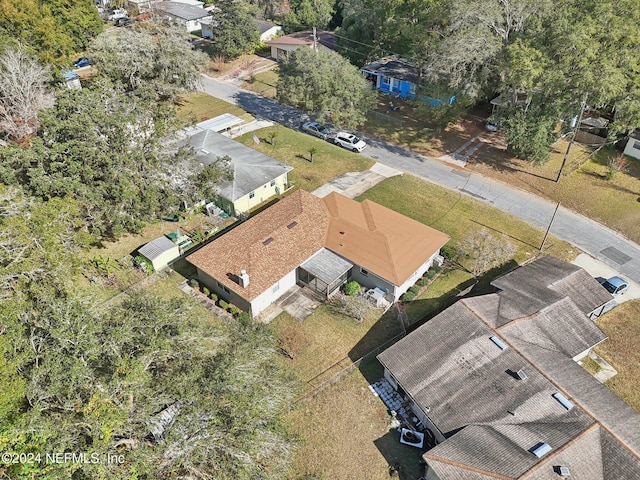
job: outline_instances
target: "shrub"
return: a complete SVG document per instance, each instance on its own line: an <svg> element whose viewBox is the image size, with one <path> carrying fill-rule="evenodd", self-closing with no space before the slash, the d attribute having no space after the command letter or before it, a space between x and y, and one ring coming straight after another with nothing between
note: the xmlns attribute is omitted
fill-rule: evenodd
<svg viewBox="0 0 640 480"><path fill-rule="evenodd" d="M348 296L356 296L360 291L360 284L356 281L351 281L347 283L346 283L344 287L344 293Z"/></svg>
<svg viewBox="0 0 640 480"><path fill-rule="evenodd" d="M237 307L233 305L231 305L229 309L230 313L235 317L236 317L240 314L241 310Z"/></svg>
<svg viewBox="0 0 640 480"><path fill-rule="evenodd" d="M239 322L243 325L248 325L251 321L251 317L249 313L243 311L241 312L240 312L237 318Z"/></svg>
<svg viewBox="0 0 640 480"><path fill-rule="evenodd" d="M225 310L229 307L229 303L222 299L220 299L218 303L220 307L221 308Z"/></svg>
<svg viewBox="0 0 640 480"><path fill-rule="evenodd" d="M433 278L427 275L427 277L423 277L417 281L418 285L422 287L427 286L429 283L430 278Z"/></svg>
<svg viewBox="0 0 640 480"><path fill-rule="evenodd" d="M407 291L402 297L403 301L408 302L412 301L415 298L416 294L410 291Z"/></svg>
<svg viewBox="0 0 640 480"><path fill-rule="evenodd" d="M448 244L443 246L440 250L440 254L445 258L449 260L452 260L456 258L457 254L456 249L451 245Z"/></svg>
<svg viewBox="0 0 640 480"><path fill-rule="evenodd" d="M408 291L409 292L414 294L414 296L418 294L420 290L419 286L414 285L410 287Z"/></svg>
<svg viewBox="0 0 640 480"><path fill-rule="evenodd" d="M134 262L143 272L148 273L152 273L154 269L150 261L141 255L139 255L134 258Z"/></svg>
<svg viewBox="0 0 640 480"><path fill-rule="evenodd" d="M216 302L218 301L218 295L213 292L211 292L210 295L211 301L212 299L215 303Z"/></svg>
<svg viewBox="0 0 640 480"><path fill-rule="evenodd" d="M205 286L203 286L201 290L202 292L205 296L209 296L210 294L211 293L209 288Z"/></svg>
<svg viewBox="0 0 640 480"><path fill-rule="evenodd" d="M436 276L437 272L434 270L432 269L427 272L426 276L428 279L432 279Z"/></svg>
<svg viewBox="0 0 640 480"><path fill-rule="evenodd" d="M233 314L234 310L238 308L234 305L229 303L227 309L226 307L227 312Z"/></svg>
<svg viewBox="0 0 640 480"><path fill-rule="evenodd" d="M197 288L199 286L199 282L198 280L194 278L189 281L189 284L192 286L190 287Z"/></svg>

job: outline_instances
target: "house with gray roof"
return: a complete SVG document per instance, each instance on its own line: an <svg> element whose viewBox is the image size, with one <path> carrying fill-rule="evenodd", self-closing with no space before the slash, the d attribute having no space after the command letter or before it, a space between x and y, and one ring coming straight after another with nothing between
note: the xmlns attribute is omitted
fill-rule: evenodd
<svg viewBox="0 0 640 480"><path fill-rule="evenodd" d="M188 32L198 31L202 29L201 22L206 23L211 22L213 17L210 12L199 6L187 3L183 3L178 1L163 1L155 4L154 7L157 13L168 19L184 26Z"/></svg>
<svg viewBox="0 0 640 480"><path fill-rule="evenodd" d="M219 158L227 156L231 161L230 166L233 172L233 179L218 186L218 197L212 200L229 215L234 216L245 213L276 195L283 193L288 187L288 174L293 168L275 159L257 151L210 129L195 128L188 131L188 144L194 149L196 161L204 166L217 162Z"/></svg>
<svg viewBox="0 0 640 480"><path fill-rule="evenodd" d="M588 315L610 299L608 292L580 268L552 257L545 257L517 269L493 282L498 292L461 300L377 356L384 368L385 377L404 399L412 415L431 431L438 444L423 455L427 465L425 478L429 480L524 479L558 479L567 473L581 479L640 478L640 416L575 362L606 337Z"/></svg>

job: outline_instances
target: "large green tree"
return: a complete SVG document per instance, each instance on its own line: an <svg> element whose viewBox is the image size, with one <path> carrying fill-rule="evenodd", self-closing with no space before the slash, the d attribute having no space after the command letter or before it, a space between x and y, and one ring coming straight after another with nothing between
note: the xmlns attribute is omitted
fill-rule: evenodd
<svg viewBox="0 0 640 480"><path fill-rule="evenodd" d="M92 0L0 0L0 33L19 39L34 50L42 60L48 63L66 61L71 55L75 55L86 47L89 41L103 29L103 24Z"/></svg>
<svg viewBox="0 0 640 480"><path fill-rule="evenodd" d="M314 113L319 121L330 120L336 124L351 129L365 122L366 111L371 108L375 102L375 93L356 67L350 64L348 60L336 53L317 52L313 49L299 48L284 61L280 68L280 75L277 87L277 100L302 109Z"/></svg>
<svg viewBox="0 0 640 480"><path fill-rule="evenodd" d="M244 0L231 0L218 3L215 15L216 25L212 27L213 38L212 41L214 53L221 56L227 60L233 59L254 49L257 45L259 41L259 32L256 24L254 20L255 16L255 7Z"/></svg>
<svg viewBox="0 0 640 480"><path fill-rule="evenodd" d="M200 83L200 74L210 60L204 53L194 48L190 41L190 37L184 30L174 26L149 22L145 22L136 28L122 28L107 32L97 37L92 43L89 50L100 75L108 77L114 82L122 84L127 91L135 91L138 96L175 100L177 96L187 91L195 90Z"/></svg>

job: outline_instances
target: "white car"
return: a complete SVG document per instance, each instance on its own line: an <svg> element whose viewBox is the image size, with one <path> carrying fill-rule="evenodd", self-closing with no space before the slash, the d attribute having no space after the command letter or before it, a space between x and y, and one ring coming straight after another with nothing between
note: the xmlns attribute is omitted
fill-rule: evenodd
<svg viewBox="0 0 640 480"><path fill-rule="evenodd" d="M362 152L366 146L367 146L365 142L361 140L356 136L352 134L344 132L338 132L334 139L334 143L344 148L352 151L355 153Z"/></svg>
<svg viewBox="0 0 640 480"><path fill-rule="evenodd" d="M115 20L128 17L128 12L124 9L114 9L112 14L107 19L111 21Z"/></svg>

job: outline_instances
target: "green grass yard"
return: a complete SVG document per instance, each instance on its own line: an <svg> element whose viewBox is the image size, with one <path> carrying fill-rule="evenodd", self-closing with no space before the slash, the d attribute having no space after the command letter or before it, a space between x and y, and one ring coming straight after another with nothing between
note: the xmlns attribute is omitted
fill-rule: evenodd
<svg viewBox="0 0 640 480"><path fill-rule="evenodd" d="M276 68L261 73L255 74L252 81L244 81L241 86L242 88L256 93L265 97L272 98L276 98L276 87L279 76Z"/></svg>
<svg viewBox="0 0 640 480"><path fill-rule="evenodd" d="M357 172L367 170L373 165L374 161L362 155L351 152L301 132L281 126L275 126L259 130L254 133L262 141L257 145L253 144L253 133L248 133L237 138L240 142L293 167L293 171L288 174L289 182L294 186L308 191L312 191L331 180L346 172ZM275 145L269 143L271 133L275 133L274 141ZM315 151L312 162L310 162L312 147Z"/></svg>
<svg viewBox="0 0 640 480"><path fill-rule="evenodd" d="M230 113L242 119L247 123L254 120L253 116L237 106L202 92L196 92L180 98L178 106L178 118L181 120L190 124L194 124L220 115L226 113Z"/></svg>

